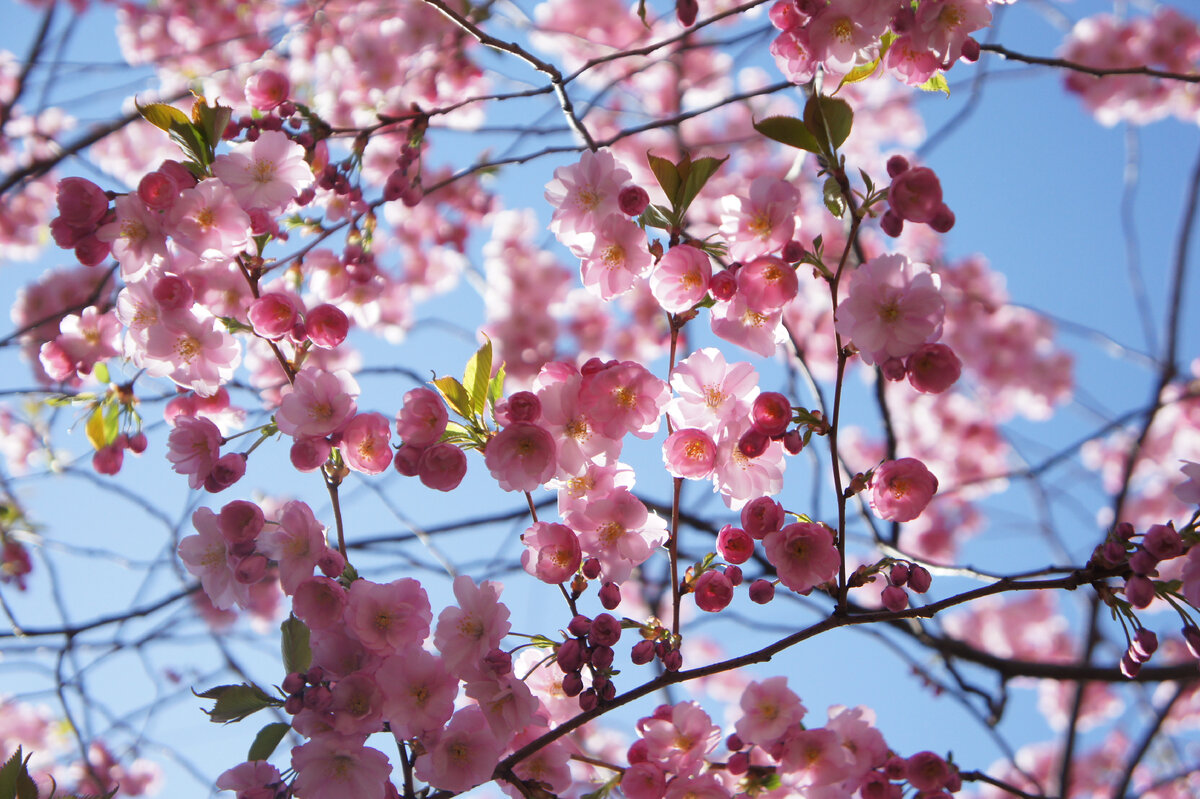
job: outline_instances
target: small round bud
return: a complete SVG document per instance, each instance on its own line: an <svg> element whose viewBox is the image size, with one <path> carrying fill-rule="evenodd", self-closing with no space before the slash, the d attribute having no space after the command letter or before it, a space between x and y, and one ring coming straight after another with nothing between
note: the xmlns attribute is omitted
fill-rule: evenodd
<svg viewBox="0 0 1200 799"><path fill-rule="evenodd" d="M710 280L708 288L710 292L717 301L728 301L733 297L737 289L737 282L730 270L715 272Z"/></svg>
<svg viewBox="0 0 1200 799"><path fill-rule="evenodd" d="M611 667L614 660L615 654L613 648L609 646L597 646L590 652L590 664L595 670L604 671Z"/></svg>
<svg viewBox="0 0 1200 799"><path fill-rule="evenodd" d="M887 172L890 178L895 178L909 168L909 162L905 157L897 154L890 157L886 164Z"/></svg>
<svg viewBox="0 0 1200 799"><path fill-rule="evenodd" d="M788 397L778 392L762 392L755 399L752 405L751 414L752 426L767 436L773 438L786 432L792 418L792 407Z"/></svg>
<svg viewBox="0 0 1200 799"><path fill-rule="evenodd" d="M565 673L577 672L582 666L584 662L584 652L582 644L576 639L569 639L556 646L556 660L561 670Z"/></svg>
<svg viewBox="0 0 1200 799"><path fill-rule="evenodd" d="M785 261L793 264L799 262L804 256L806 251L803 245L794 239L785 244L780 253L780 257Z"/></svg>
<svg viewBox="0 0 1200 799"><path fill-rule="evenodd" d="M770 438L760 430L752 427L743 434L739 440L738 445L738 450L746 457L752 459L759 457L765 452L770 443Z"/></svg>
<svg viewBox="0 0 1200 799"><path fill-rule="evenodd" d="M593 621L588 636L589 643L594 646L614 646L621 637L621 622L608 613L600 613Z"/></svg>
<svg viewBox="0 0 1200 799"><path fill-rule="evenodd" d="M583 690L583 683L581 675L578 671L573 671L565 675L562 681L562 689L565 695L569 697L578 696Z"/></svg>
<svg viewBox="0 0 1200 799"><path fill-rule="evenodd" d="M601 571L601 562L596 558L589 558L582 564L582 571L585 578L592 580L599 578Z"/></svg>
<svg viewBox="0 0 1200 799"><path fill-rule="evenodd" d="M677 649L671 649L662 659L663 666L667 671L676 672L682 667L683 661L681 652Z"/></svg>
<svg viewBox="0 0 1200 799"><path fill-rule="evenodd" d="M631 660L636 665L643 665L653 660L655 655L655 642L644 639L633 646L631 653Z"/></svg>
<svg viewBox="0 0 1200 799"><path fill-rule="evenodd" d="M908 579L908 586L917 593L923 594L930 589L932 578L928 570L921 566L915 564L911 567Z"/></svg>
<svg viewBox="0 0 1200 799"><path fill-rule="evenodd" d="M727 765L728 771L735 776L739 776L746 773L749 769L750 763L750 759L748 754L744 752L735 752L728 758Z"/></svg>
<svg viewBox="0 0 1200 799"><path fill-rule="evenodd" d="M943 203L937 210L933 216L929 221L929 226L938 233L947 233L954 227L956 220L955 214Z"/></svg>
<svg viewBox="0 0 1200 799"><path fill-rule="evenodd" d="M295 694L303 690L306 684L304 677L301 673L294 672L287 675L283 681L281 687L286 694Z"/></svg>
<svg viewBox="0 0 1200 799"><path fill-rule="evenodd" d="M907 608L909 603L907 592L901 587L894 585L886 585L881 594L881 599L882 603L887 610L894 612L898 612Z"/></svg>
<svg viewBox="0 0 1200 799"><path fill-rule="evenodd" d="M736 587L744 582L744 576L741 568L735 565L731 565L724 568L724 573L732 585Z"/></svg>
<svg viewBox="0 0 1200 799"><path fill-rule="evenodd" d="M568 625L567 629L570 634L577 637L583 637L587 635L591 626L591 618L581 614L575 616Z"/></svg>
<svg viewBox="0 0 1200 799"><path fill-rule="evenodd" d="M758 604L767 604L774 598L775 592L775 587L773 583L764 579L757 579L749 587L749 596L752 601Z"/></svg>
<svg viewBox="0 0 1200 799"><path fill-rule="evenodd" d="M598 593L599 598L603 607L607 610L612 610L619 606L621 599L621 595L619 587L615 583L607 582L603 584Z"/></svg>
<svg viewBox="0 0 1200 799"><path fill-rule="evenodd" d="M894 238L900 236L903 230L904 223L903 219L889 209L880 219L880 229L887 235Z"/></svg>
<svg viewBox="0 0 1200 799"><path fill-rule="evenodd" d="M639 216L649 204L649 196L645 189L636 185L630 185L622 188L618 195L618 204L622 212L630 216Z"/></svg>
<svg viewBox="0 0 1200 799"><path fill-rule="evenodd" d="M889 579L893 585L903 586L909 578L909 566L905 563L896 563L891 568L889 574Z"/></svg>
<svg viewBox="0 0 1200 799"><path fill-rule="evenodd" d="M798 454L803 450L804 444L803 438L799 430L795 429L786 432L782 440L785 451L793 455Z"/></svg>
<svg viewBox="0 0 1200 799"><path fill-rule="evenodd" d="M579 694L579 706L583 712L587 712L596 708L599 703L599 698L593 688L589 688Z"/></svg>
<svg viewBox="0 0 1200 799"><path fill-rule="evenodd" d="M1124 589L1126 598L1135 608L1143 609L1149 606L1155 597L1155 591L1153 583L1147 577L1140 575L1134 575L1127 580Z"/></svg>
<svg viewBox="0 0 1200 799"><path fill-rule="evenodd" d="M968 63L972 63L977 61L981 54L981 47L978 41L968 36L964 41L961 47L961 58Z"/></svg>

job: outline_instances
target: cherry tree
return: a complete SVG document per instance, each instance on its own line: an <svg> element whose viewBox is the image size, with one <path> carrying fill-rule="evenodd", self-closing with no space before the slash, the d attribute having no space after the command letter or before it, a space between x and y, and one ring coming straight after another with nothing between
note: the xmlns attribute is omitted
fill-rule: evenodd
<svg viewBox="0 0 1200 799"><path fill-rule="evenodd" d="M1188 277L1200 168L1156 170L1155 148L1176 148L1200 118L1200 23L1172 6L987 0L832 0L472 3L452 1L37 3L10 6L18 50L0 50L0 247L13 309L0 428L0 605L11 694L0 699L0 797L234 793L239 799L453 796L692 798L1186 797L1199 793L1200 363ZM1032 174L997 154L1057 112L1077 118ZM1112 196L1068 177L1100 170L1087 146L1121 129ZM1105 262L1088 272L1026 262L1103 245ZM989 116L996 95L1019 80L1053 81ZM989 203L1007 182L1006 208Z"/></svg>

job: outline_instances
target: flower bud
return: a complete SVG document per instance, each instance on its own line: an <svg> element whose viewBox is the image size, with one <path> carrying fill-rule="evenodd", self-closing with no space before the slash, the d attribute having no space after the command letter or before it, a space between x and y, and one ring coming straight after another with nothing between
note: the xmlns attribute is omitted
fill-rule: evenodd
<svg viewBox="0 0 1200 799"><path fill-rule="evenodd" d="M621 596L619 587L615 583L607 582L603 584L598 593L599 598L603 607L608 610L614 609L620 604Z"/></svg>
<svg viewBox="0 0 1200 799"><path fill-rule="evenodd" d="M618 204L622 213L632 216L639 216L649 206L649 196L645 189L636 185L630 185L622 188L618 195Z"/></svg>
<svg viewBox="0 0 1200 799"><path fill-rule="evenodd" d="M757 579L749 587L749 596L752 601L758 604L767 604L774 598L775 592L775 587L773 583L764 579Z"/></svg>

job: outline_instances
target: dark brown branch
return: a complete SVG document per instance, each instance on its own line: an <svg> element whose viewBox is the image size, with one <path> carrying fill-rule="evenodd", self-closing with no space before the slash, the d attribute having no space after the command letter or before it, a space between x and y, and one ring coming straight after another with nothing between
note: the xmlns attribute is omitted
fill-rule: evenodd
<svg viewBox="0 0 1200 799"><path fill-rule="evenodd" d="M1108 76L1139 75L1192 83L1200 83L1200 74L1185 74L1159 70L1146 66L1105 68L1093 67L1059 58L1049 58L1019 53L997 44L983 44L980 49L985 52L992 52L1008 60L1037 65L1059 68L1091 75L1101 78Z"/></svg>

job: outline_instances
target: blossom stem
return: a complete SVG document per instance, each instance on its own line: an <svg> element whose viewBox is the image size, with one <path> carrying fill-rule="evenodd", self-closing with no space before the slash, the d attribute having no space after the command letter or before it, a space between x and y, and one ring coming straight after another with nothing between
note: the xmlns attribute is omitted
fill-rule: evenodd
<svg viewBox="0 0 1200 799"><path fill-rule="evenodd" d="M349 562L344 536L344 532L338 488L341 482L340 478L336 478L326 469L324 470L326 484L329 494L334 515L339 551L348 564Z"/></svg>

